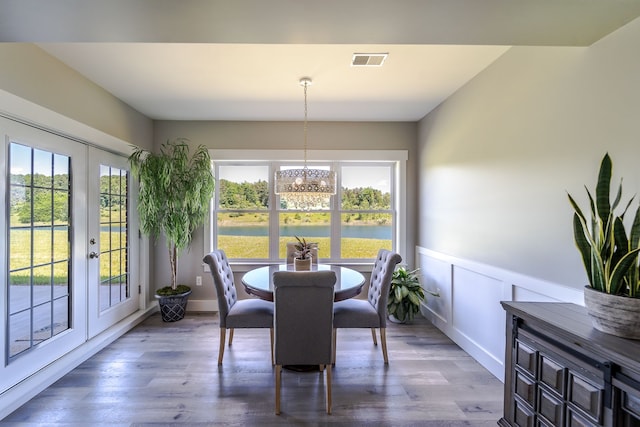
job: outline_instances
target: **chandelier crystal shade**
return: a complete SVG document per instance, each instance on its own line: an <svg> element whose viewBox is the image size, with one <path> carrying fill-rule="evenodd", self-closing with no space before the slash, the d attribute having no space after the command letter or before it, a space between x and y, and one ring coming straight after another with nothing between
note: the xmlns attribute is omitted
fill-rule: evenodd
<svg viewBox="0 0 640 427"><path fill-rule="evenodd" d="M307 88L311 83L310 78L302 78L299 83L304 87L304 167L301 169L288 169L280 170L275 172L275 193L281 197L286 203L289 208L308 210L321 208L326 205L331 195L336 195L336 172L322 169L308 169L307 163Z"/></svg>

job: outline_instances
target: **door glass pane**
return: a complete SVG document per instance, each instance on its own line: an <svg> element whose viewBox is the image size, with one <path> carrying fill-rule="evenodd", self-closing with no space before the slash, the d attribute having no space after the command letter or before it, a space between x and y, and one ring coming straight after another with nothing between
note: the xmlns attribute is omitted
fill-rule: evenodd
<svg viewBox="0 0 640 427"><path fill-rule="evenodd" d="M100 311L103 311L124 301L130 297L130 290L127 258L128 260L128 205L127 201L128 181L128 172L123 169L100 165L100 236L99 253L100 275L99 291Z"/></svg>
<svg viewBox="0 0 640 427"><path fill-rule="evenodd" d="M70 271L71 267L69 233L69 208L71 189L69 185L70 158L65 156L11 142L9 150L10 188L9 209L10 214L9 241L9 295L8 354L10 358L29 349L69 328ZM62 311L54 313L54 307L60 307Z"/></svg>

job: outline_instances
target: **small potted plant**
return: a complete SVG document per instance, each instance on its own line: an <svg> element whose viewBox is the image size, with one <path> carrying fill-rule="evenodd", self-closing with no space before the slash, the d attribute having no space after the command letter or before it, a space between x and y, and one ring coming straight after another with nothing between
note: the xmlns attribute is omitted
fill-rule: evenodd
<svg viewBox="0 0 640 427"><path fill-rule="evenodd" d="M574 239L581 256L589 282L584 293L585 305L595 328L603 332L627 338L640 339L640 273L638 263L638 254L640 250L640 205L637 209L628 232L625 228L624 217L635 197L620 205L622 197L622 181L619 186L614 201L610 200L610 187L612 171L612 162L607 152L601 162L595 193L595 200L590 191L586 189L589 202L589 218L587 218L571 195L567 195L574 210L573 221Z"/></svg>
<svg viewBox="0 0 640 427"><path fill-rule="evenodd" d="M425 300L425 291L434 297L439 297L439 293L423 289L419 281L417 273L419 269L408 271L403 267L399 267L393 272L387 305L387 310L390 320L399 323L404 323L413 319L416 313L420 311L421 302Z"/></svg>
<svg viewBox="0 0 640 427"><path fill-rule="evenodd" d="M294 236L297 241L294 246L295 247L294 260L294 270L299 271L307 271L311 270L312 258L312 250L316 247L316 243L307 242L305 238L299 238L298 236Z"/></svg>
<svg viewBox="0 0 640 427"><path fill-rule="evenodd" d="M211 161L207 148L200 145L190 157L188 139L180 138L163 143L158 154L136 148L128 159L134 176L139 180L140 186L138 201L138 209L141 232L154 237L165 236L169 255L169 263L171 270L171 284L156 290L163 320L168 322L180 320L184 317L188 297L191 292L190 286L177 284L177 264L179 253L189 245L194 230L205 222L214 187L214 181L211 169Z"/></svg>

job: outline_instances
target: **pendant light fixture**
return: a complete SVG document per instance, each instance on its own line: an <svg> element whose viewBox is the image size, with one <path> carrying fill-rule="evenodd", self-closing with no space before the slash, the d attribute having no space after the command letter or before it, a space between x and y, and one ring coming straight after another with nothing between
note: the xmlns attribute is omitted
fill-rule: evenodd
<svg viewBox="0 0 640 427"><path fill-rule="evenodd" d="M280 170L275 172L275 192L286 204L288 208L308 210L315 209L321 209L326 205L331 195L336 195L336 172L334 171L319 169L309 169L307 166L307 130L308 126L307 91L308 86L312 83L311 79L306 77L299 80L304 89L304 165L302 169L290 169Z"/></svg>

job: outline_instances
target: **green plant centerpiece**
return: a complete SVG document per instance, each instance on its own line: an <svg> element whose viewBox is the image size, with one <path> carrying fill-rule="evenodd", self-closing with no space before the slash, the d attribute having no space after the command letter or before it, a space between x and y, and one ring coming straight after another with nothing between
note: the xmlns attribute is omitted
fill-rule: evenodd
<svg viewBox="0 0 640 427"><path fill-rule="evenodd" d="M572 196L568 195L569 201L574 210L573 221L574 240L582 259L589 283L585 288L585 303L595 328L607 333L630 338L640 339L640 281L638 260L640 237L640 207L636 208L634 217L628 232L625 226L625 216L634 201L635 195L622 205L622 179L619 185L613 202L610 196L612 169L612 161L607 152L601 162L594 197L590 191L585 187L589 202L589 218L585 215Z"/></svg>
<svg viewBox="0 0 640 427"><path fill-rule="evenodd" d="M298 236L294 236L297 241L294 246L296 250L294 255L297 259L305 260L311 258L311 253L314 243L307 242L305 238L299 238Z"/></svg>
<svg viewBox="0 0 640 427"><path fill-rule="evenodd" d="M419 269L408 271L403 267L399 267L393 272L387 305L387 312L391 319L397 319L398 322L403 323L413 320L415 314L419 312L421 303L426 298L425 291L434 297L439 297L439 293L423 289L420 283L418 273Z"/></svg>
<svg viewBox="0 0 640 427"><path fill-rule="evenodd" d="M214 180L211 169L211 159L206 146L199 145L190 156L189 140L183 138L179 138L162 144L158 153L136 148L128 158L133 174L139 181L138 211L141 230L144 234L157 238L161 235L165 235L171 273L171 284L157 290L155 295L168 297L176 295L188 294L192 291L189 286L177 284L177 263L179 254L189 245L194 230L203 224L207 216L209 205L214 189Z"/></svg>
<svg viewBox="0 0 640 427"><path fill-rule="evenodd" d="M294 255L294 270L299 271L307 271L311 270L312 258L312 252L314 248L318 248L316 243L309 242L303 237L294 236L296 240L294 246L295 250Z"/></svg>

